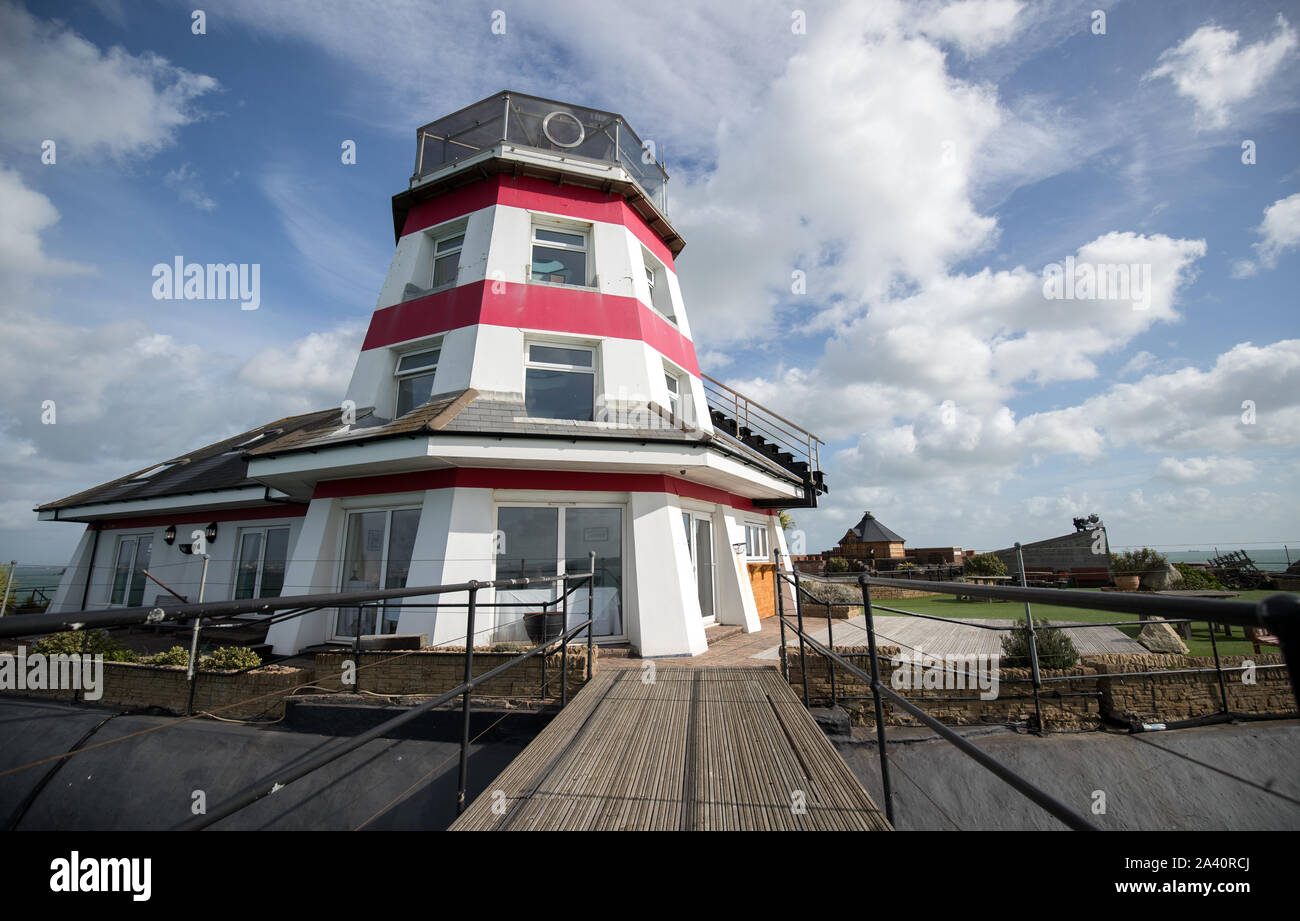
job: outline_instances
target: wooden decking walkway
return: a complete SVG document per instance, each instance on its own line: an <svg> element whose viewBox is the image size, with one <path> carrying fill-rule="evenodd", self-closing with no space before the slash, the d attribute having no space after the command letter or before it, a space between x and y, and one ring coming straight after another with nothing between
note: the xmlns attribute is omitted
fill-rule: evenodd
<svg viewBox="0 0 1300 921"><path fill-rule="evenodd" d="M599 673L450 828L464 830L889 830L887 821L775 668L657 668L654 682L645 682L640 668Z"/></svg>

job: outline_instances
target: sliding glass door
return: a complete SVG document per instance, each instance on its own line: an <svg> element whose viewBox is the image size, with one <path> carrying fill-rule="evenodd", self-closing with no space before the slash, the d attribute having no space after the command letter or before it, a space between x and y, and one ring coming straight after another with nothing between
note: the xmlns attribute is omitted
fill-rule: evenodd
<svg viewBox="0 0 1300 921"><path fill-rule="evenodd" d="M624 634L622 596L623 574L622 532L623 512L620 506L502 506L497 509L498 549L496 575L498 579L539 577L588 572L591 552L596 554L596 577L591 595L595 610L594 635L603 638L621 638ZM497 600L523 606L498 609L494 642L526 642L531 639L524 622L525 613L541 613L543 604L557 599L557 583L497 591ZM574 589L568 600L569 626L587 619L589 593L586 584L569 583Z"/></svg>

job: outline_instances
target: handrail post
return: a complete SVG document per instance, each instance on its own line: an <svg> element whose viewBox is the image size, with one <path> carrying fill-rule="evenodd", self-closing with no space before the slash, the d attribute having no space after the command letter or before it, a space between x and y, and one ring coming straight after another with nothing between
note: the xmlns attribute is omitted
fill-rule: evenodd
<svg viewBox="0 0 1300 921"><path fill-rule="evenodd" d="M360 694L359 682L360 670L360 644L365 611L366 606L363 604L357 608L357 619L353 644L354 682L353 689L353 693Z"/></svg>
<svg viewBox="0 0 1300 921"><path fill-rule="evenodd" d="M1037 733L1041 735L1044 731L1040 700L1041 679L1036 644L1036 637L1030 604L1027 600L1025 606L1026 623L1029 637L1030 659L1031 670L1037 727ZM1015 545L1020 573L1021 587L1027 587L1027 580L1021 543L1017 541Z"/></svg>
<svg viewBox="0 0 1300 921"><path fill-rule="evenodd" d="M790 676L788 658L786 648L786 627L784 619L783 600L781 588L780 563L780 550L773 550L774 562L774 576L775 604L778 618L780 637L779 657L781 662L785 681L788 685Z"/></svg>
<svg viewBox="0 0 1300 921"><path fill-rule="evenodd" d="M808 684L808 666L806 648L804 640L804 624L802 616L803 603L799 591L797 571L792 567L794 590L794 601L796 609L796 622L800 649L803 696L804 703L806 708L810 707ZM778 552L778 575L779 571L779 550Z"/></svg>
<svg viewBox="0 0 1300 921"><path fill-rule="evenodd" d="M860 574L858 580L863 598L864 613L868 637L869 656L871 665L871 680L882 785L887 820L893 827L894 818L882 702L880 692L879 666L869 585L865 574Z"/></svg>
<svg viewBox="0 0 1300 921"><path fill-rule="evenodd" d="M1229 711L1226 690L1226 686L1215 634L1215 623L1209 621L1208 625L1217 679L1220 691L1223 715L1227 715ZM1190 624L1188 624L1189 629L1188 633L1190 637Z"/></svg>
<svg viewBox="0 0 1300 921"><path fill-rule="evenodd" d="M837 706L837 697L835 673L835 665L833 660L828 659L827 664L829 669L830 679L831 703L832 708ZM831 603L825 601L828 632L828 647L833 650L835 649L833 638L833 619L831 615Z"/></svg>
<svg viewBox="0 0 1300 921"><path fill-rule="evenodd" d="M594 620L595 616L594 607L594 587L596 551L589 551L589 574L587 582L588 596L588 607L587 648L586 681L591 682L593 674Z"/></svg>
<svg viewBox="0 0 1300 921"><path fill-rule="evenodd" d="M568 674L567 651L568 643L566 635L567 630L568 596L568 582L567 578L559 582L562 594L560 607L561 623L560 635L561 657L561 708L567 706L567 690Z"/></svg>
<svg viewBox="0 0 1300 921"><path fill-rule="evenodd" d="M467 686L463 694L462 713L462 734L459 761L459 771L457 801L457 815L462 814L466 806L466 795L472 688ZM464 682L468 685L472 680L472 664L475 629L476 600L478 580L471 580L469 586L464 673Z"/></svg>

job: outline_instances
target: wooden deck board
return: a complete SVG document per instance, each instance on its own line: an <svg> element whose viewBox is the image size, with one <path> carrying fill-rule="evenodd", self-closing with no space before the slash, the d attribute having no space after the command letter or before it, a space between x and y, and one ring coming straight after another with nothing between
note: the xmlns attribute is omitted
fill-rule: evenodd
<svg viewBox="0 0 1300 921"><path fill-rule="evenodd" d="M618 670L597 675L452 826L452 830L544 829L549 830L889 830L887 821L775 668L659 668L653 682L645 682L641 670Z"/></svg>

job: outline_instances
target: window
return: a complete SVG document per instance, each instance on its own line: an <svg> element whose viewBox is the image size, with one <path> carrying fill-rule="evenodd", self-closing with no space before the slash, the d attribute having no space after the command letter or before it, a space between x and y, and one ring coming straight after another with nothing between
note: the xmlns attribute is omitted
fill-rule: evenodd
<svg viewBox="0 0 1300 921"><path fill-rule="evenodd" d="M529 344L528 348L525 379L525 403L527 415L531 417L592 421L594 416L595 380L594 349L572 346Z"/></svg>
<svg viewBox="0 0 1300 921"><path fill-rule="evenodd" d="M588 287L588 272L587 267L589 232L568 226L549 226L540 224L533 227L531 277L532 281Z"/></svg>
<svg viewBox="0 0 1300 921"><path fill-rule="evenodd" d="M394 418L401 416L429 401L432 396L436 369L440 354L440 347L399 356L394 374L397 380L397 394Z"/></svg>
<svg viewBox="0 0 1300 921"><path fill-rule="evenodd" d="M675 418L681 418L681 399L680 395L681 385L680 379L672 371L665 369L665 375L667 387L669 395L669 408Z"/></svg>
<svg viewBox="0 0 1300 921"><path fill-rule="evenodd" d="M152 544L152 535L138 535L119 539L110 596L110 604L132 607L142 605L146 578L143 572L150 564Z"/></svg>
<svg viewBox="0 0 1300 921"><path fill-rule="evenodd" d="M245 530L241 532L235 586L234 599L239 600L257 598L279 597L283 588L290 528L285 527Z"/></svg>
<svg viewBox="0 0 1300 921"><path fill-rule="evenodd" d="M650 303L654 310L676 325L676 321L673 309L671 293L667 284L667 271L664 265L643 247L642 252L644 269L649 289Z"/></svg>
<svg viewBox="0 0 1300 921"><path fill-rule="evenodd" d="M355 512L348 515L340 588L343 592L404 588L409 572L421 512L420 508L397 509ZM396 633L401 608L398 603L336 609L335 637L356 637L359 628L361 635Z"/></svg>
<svg viewBox="0 0 1300 921"><path fill-rule="evenodd" d="M745 527L746 539L746 552L748 557L755 559L761 559L765 560L769 557L768 530L766 525L746 523Z"/></svg>
<svg viewBox="0 0 1300 921"><path fill-rule="evenodd" d="M453 234L437 238L434 243L434 263L431 288L435 289L456 284L458 277L459 259L465 237L464 229Z"/></svg>

